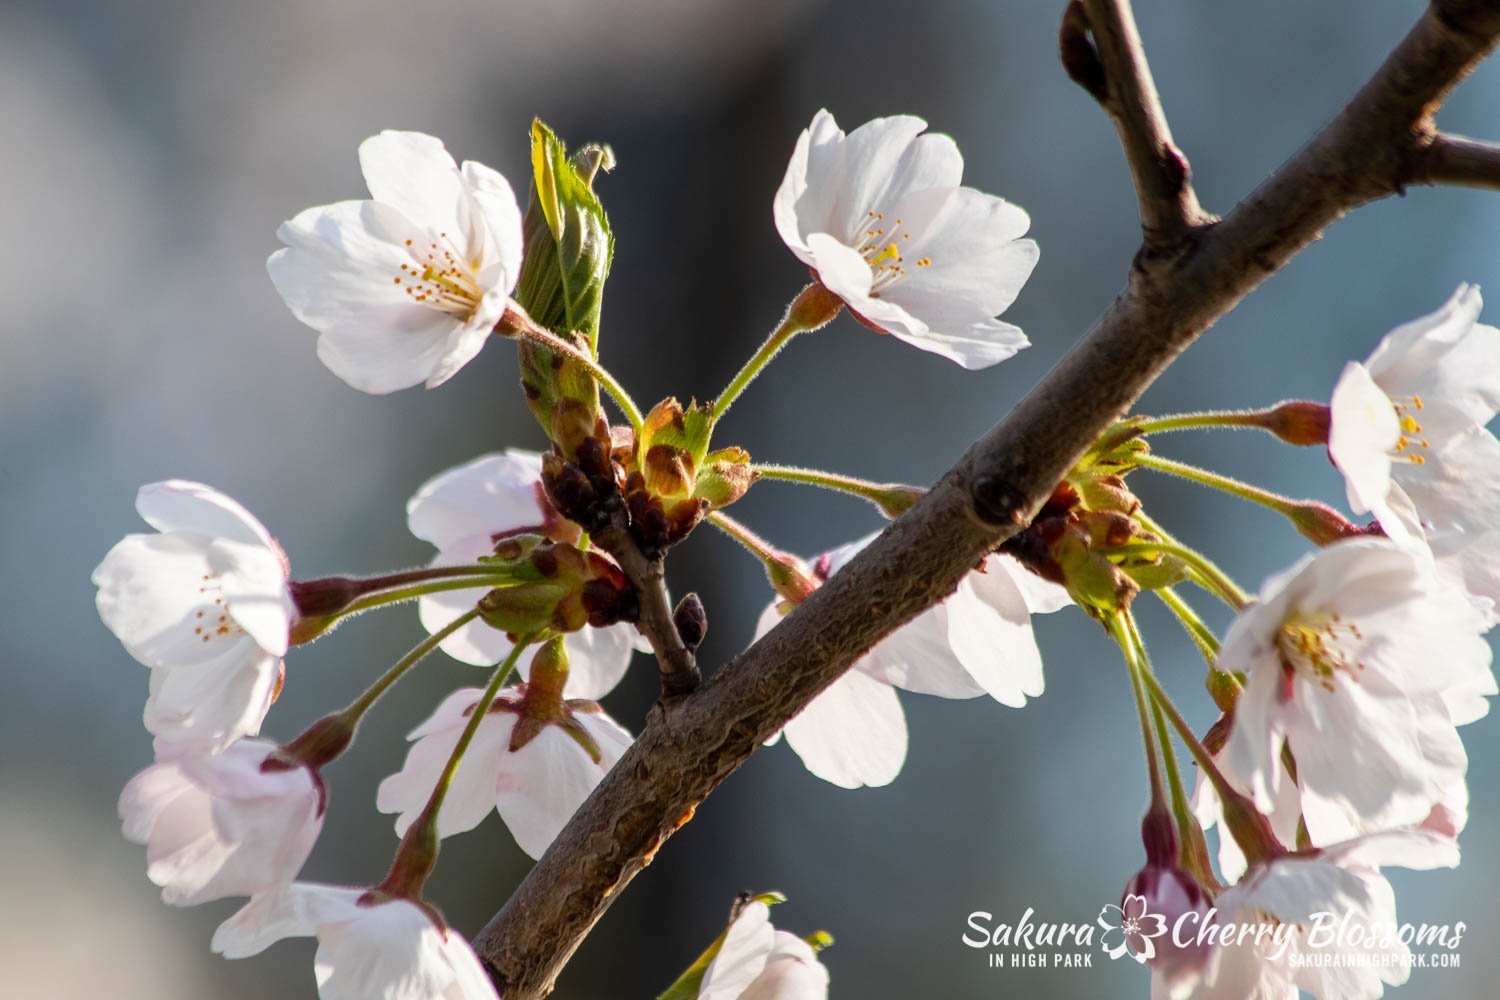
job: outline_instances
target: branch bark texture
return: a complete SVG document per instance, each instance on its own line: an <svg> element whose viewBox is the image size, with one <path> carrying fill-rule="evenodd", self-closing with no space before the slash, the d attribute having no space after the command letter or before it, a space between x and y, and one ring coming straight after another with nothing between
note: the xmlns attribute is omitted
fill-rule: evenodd
<svg viewBox="0 0 1500 1000"><path fill-rule="evenodd" d="M1125 289L1082 340L1003 422L979 439L921 501L756 644L715 672L695 693L654 707L635 743L589 798L478 939L475 947L507 1000L528 1000L548 993L558 972L608 905L714 788L877 641L947 595L982 556L1024 525L1087 446L1129 407L1164 368L1208 327L1348 210L1401 189L1434 136L1430 115L1450 89L1487 54L1500 34L1500 0L1437 0L1341 113L1221 221L1191 226L1172 243L1138 254Z"/></svg>

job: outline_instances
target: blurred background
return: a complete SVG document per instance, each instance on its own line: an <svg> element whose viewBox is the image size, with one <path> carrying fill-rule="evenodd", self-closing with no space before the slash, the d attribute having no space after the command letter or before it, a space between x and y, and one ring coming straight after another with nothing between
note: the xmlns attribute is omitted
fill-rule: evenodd
<svg viewBox="0 0 1500 1000"><path fill-rule="evenodd" d="M171 911L145 877L143 850L120 839L115 796L151 754L140 720L147 676L96 619L88 573L120 535L144 529L131 508L138 484L174 476L208 481L242 501L280 538L302 578L424 563L432 553L405 531L404 501L427 477L491 449L543 443L517 392L513 350L496 343L439 391L366 397L330 375L264 275L277 224L303 207L364 195L354 149L382 127L426 130L526 187L528 122L540 115L570 142L610 141L621 166L599 184L619 241L604 317L603 358L639 400L714 395L775 322L806 274L776 238L769 207L798 131L825 105L849 128L875 115L915 112L960 141L969 183L1029 209L1042 262L1007 318L1023 326L1035 345L1011 362L975 375L843 319L794 345L740 402L720 434L762 459L927 484L1048 370L1120 289L1138 239L1134 201L1111 123L1059 70L1053 50L1061 4L786 0L323 2L2 0L0 17L0 561L8 575L0 618L0 959L6 996L247 999L314 996L310 941L283 942L267 958L225 963L207 949L231 902ZM777 924L838 938L825 956L836 997L1145 996L1147 974L1132 963L1099 961L1088 971L994 971L960 941L969 912L1089 923L1143 861L1137 826L1146 794L1126 676L1101 631L1073 612L1038 621L1049 690L1025 709L904 696L912 732L906 770L891 787L845 792L812 779L784 746L759 754L706 804L608 914L562 976L559 997L653 997L718 931L740 889L782 889ZM1346 360L1364 357L1390 326L1438 307L1462 280L1500 290L1500 196L1419 188L1341 222L1174 365L1141 405L1150 412L1325 398ZM1421 12L1421 2L1140 3L1137 12L1167 108L1207 209L1225 212L1351 95ZM1467 728L1474 800L1462 871L1395 875L1403 921L1469 924L1458 970L1415 972L1407 996L1484 996L1500 975L1500 721ZM404 734L473 669L438 658L374 713L354 750L331 770L332 807L308 877L361 884L383 874L396 840L372 793L405 756ZM289 658L286 690L265 728L281 739L348 699L423 634L410 607L367 617ZM1304 545L1270 515L1139 474L1136 486L1156 515L1251 585L1299 556ZM701 592L713 623L701 660L712 667L743 647L769 594L758 567L706 528L674 556L671 585ZM478 831L447 843L431 894L462 931L478 930L528 865L493 815ZM1164 441L1162 450L1290 493L1341 502L1341 481L1322 455L1247 436L1198 435ZM810 555L878 527L879 517L854 501L767 482L735 513L781 545ZM1201 727L1213 720L1195 653L1148 606L1145 623L1164 678ZM1489 64L1462 86L1440 117L1450 131L1500 138L1500 66ZM657 692L653 665L643 657L606 707L633 730Z"/></svg>

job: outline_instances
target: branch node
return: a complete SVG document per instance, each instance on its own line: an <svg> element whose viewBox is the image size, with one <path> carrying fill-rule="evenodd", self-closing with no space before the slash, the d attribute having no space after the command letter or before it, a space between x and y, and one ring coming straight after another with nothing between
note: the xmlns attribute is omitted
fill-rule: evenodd
<svg viewBox="0 0 1500 1000"><path fill-rule="evenodd" d="M1394 183L1396 194L1403 194L1405 186L1410 183L1460 186L1500 190L1500 146L1455 135L1438 133L1414 145Z"/></svg>
<svg viewBox="0 0 1500 1000"><path fill-rule="evenodd" d="M1022 526L1027 522L1024 496L1009 485L1007 481L999 477L984 475L974 481L970 491L971 502L975 512L984 523L999 527Z"/></svg>

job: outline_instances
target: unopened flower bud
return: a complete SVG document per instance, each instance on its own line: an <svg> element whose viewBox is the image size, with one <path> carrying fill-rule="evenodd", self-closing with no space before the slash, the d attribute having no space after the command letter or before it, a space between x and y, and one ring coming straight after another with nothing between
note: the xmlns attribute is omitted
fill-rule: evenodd
<svg viewBox="0 0 1500 1000"><path fill-rule="evenodd" d="M689 651L695 651L704 639L708 626L706 611L699 595L694 592L686 595L678 604L673 614L673 622L683 643Z"/></svg>

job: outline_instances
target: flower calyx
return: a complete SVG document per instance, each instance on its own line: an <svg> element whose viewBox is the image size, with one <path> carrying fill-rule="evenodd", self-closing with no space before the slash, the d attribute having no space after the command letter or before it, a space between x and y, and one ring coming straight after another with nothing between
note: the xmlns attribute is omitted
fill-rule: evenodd
<svg viewBox="0 0 1500 1000"><path fill-rule="evenodd" d="M554 726L574 740L597 765L603 758L598 742L577 718L577 714L598 714L603 709L593 700L563 697L569 673L568 653L561 638L557 637L542 644L532 659L527 682L502 693L491 706L490 712L509 712L517 717L507 749L514 754L533 740L548 726Z"/></svg>
<svg viewBox="0 0 1500 1000"><path fill-rule="evenodd" d="M493 589L478 601L479 614L486 623L515 637L542 630L558 634L576 631L587 625L602 627L634 619L637 612L634 592L617 566L601 554L533 535L511 537L497 543L494 559L511 562L516 568L517 584Z"/></svg>

